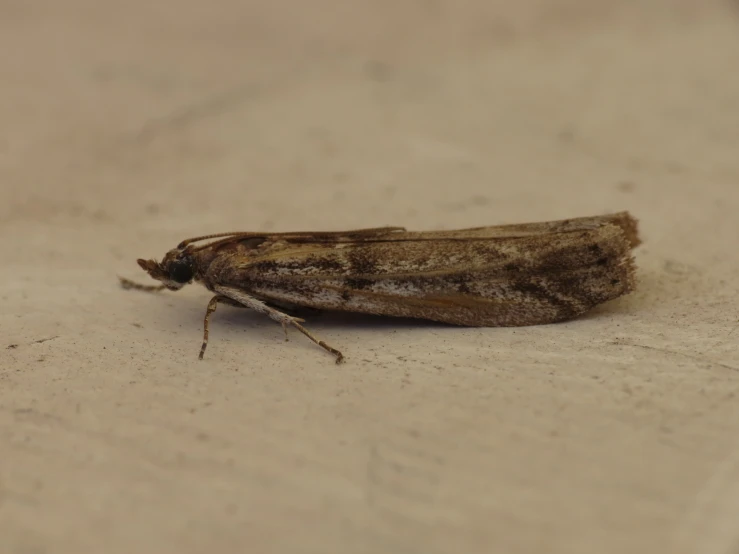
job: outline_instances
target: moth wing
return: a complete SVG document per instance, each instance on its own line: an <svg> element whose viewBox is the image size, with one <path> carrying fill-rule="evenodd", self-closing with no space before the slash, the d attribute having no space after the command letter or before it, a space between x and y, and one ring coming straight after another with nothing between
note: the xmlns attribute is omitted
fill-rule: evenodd
<svg viewBox="0 0 739 554"><path fill-rule="evenodd" d="M468 236L462 241L454 231L451 236L438 236L431 245L426 239L394 240L371 241L363 240L335 244L275 242L265 246L243 262L229 278L235 286L243 286L263 299L323 309L412 317L465 325L523 325L556 321L575 317L597 304L629 292L634 286L634 267L630 252L631 244L622 226L608 223L579 222L565 225L565 230L544 232L530 227L507 236L500 236L500 227L475 229L486 236Z"/></svg>

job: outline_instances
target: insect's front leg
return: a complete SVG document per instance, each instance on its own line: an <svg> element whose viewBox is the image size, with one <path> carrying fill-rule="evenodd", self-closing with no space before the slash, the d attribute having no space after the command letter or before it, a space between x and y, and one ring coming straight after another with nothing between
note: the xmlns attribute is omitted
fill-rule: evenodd
<svg viewBox="0 0 739 554"><path fill-rule="evenodd" d="M225 296L219 295L215 295L208 304L204 319L204 330L203 341L199 355L199 359L203 359L209 338L209 320L212 313L216 311L218 303L222 303L241 308L246 307Z"/></svg>
<svg viewBox="0 0 739 554"><path fill-rule="evenodd" d="M262 301L238 289L230 287L216 286L215 289L219 294L213 297L210 302L206 311L205 322L204 342L201 351L201 359L204 352L207 341L208 334L207 329L209 316L215 310L218 303L228 303L232 305L249 308L266 315L282 325L285 330L288 325L293 326L315 343L335 356L337 364L343 362L343 356L341 352L314 336L300 324L304 320L290 316L268 305Z"/></svg>

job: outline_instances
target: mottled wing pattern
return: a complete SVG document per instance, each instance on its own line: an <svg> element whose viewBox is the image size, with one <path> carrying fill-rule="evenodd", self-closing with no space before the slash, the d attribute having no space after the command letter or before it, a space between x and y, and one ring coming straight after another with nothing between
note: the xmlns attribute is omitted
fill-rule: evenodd
<svg viewBox="0 0 739 554"><path fill-rule="evenodd" d="M221 281L237 286L266 301L325 309L417 318L467 326L513 326L539 324L572 319L598 304L630 292L635 284L635 270L630 251L639 242L635 220L626 213L553 222L475 228L456 231L408 232L400 229L352 236L348 233L335 233L332 237L309 235L274 236L250 242L246 263L221 272Z"/></svg>

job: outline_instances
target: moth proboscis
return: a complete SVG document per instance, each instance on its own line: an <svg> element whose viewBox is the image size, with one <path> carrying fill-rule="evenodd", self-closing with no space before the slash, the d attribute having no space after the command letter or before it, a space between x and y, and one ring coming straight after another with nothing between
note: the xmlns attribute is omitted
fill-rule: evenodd
<svg viewBox="0 0 739 554"><path fill-rule="evenodd" d="M201 360L209 338L209 319L219 303L248 308L264 314L281 324L287 337L287 326L293 326L341 362L344 355L302 327L303 320L284 312L297 307L423 319L455 325L481 327L539 325L571 320L597 305L631 292L635 285L635 264L630 251L640 243L636 221L628 212L545 222L480 227L446 231L412 232L400 227L386 227L337 232L290 232L276 233L238 232L214 234L187 239L165 254L161 261L138 259L138 264L161 285L146 286L121 278L123 287L150 291L177 290L196 280L214 293L205 311Z"/></svg>

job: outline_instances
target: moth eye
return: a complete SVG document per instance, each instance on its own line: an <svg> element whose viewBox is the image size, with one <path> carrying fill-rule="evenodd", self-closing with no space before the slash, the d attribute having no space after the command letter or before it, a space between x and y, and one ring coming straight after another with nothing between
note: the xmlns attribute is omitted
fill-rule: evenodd
<svg viewBox="0 0 739 554"><path fill-rule="evenodd" d="M188 283L193 277L193 270L192 266L188 261L182 260L178 260L170 263L168 270L170 279L178 283Z"/></svg>

